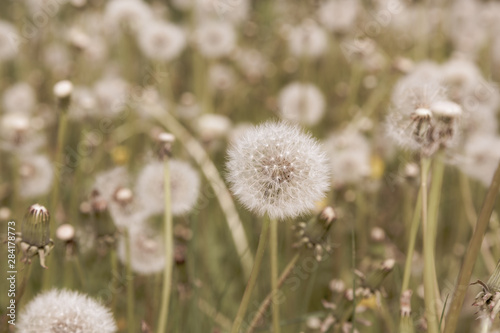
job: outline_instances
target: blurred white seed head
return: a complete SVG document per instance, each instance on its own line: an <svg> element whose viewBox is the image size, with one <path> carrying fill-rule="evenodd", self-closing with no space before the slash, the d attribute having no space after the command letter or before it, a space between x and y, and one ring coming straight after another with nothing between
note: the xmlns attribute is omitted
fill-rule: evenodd
<svg viewBox="0 0 500 333"><path fill-rule="evenodd" d="M246 207L260 215L268 214L271 218L291 218L307 212L314 208L314 203L323 198L329 187L329 170L326 156L317 141L297 127L283 122L267 122L247 131L228 151L229 159L226 167L228 171L228 180L231 184L232 191Z"/></svg>
<svg viewBox="0 0 500 333"><path fill-rule="evenodd" d="M203 114L197 119L196 124L196 128L200 136L203 141L211 141L215 139L222 138L226 136L231 128L232 124L229 118L225 116L216 114Z"/></svg>
<svg viewBox="0 0 500 333"><path fill-rule="evenodd" d="M22 198L31 198L47 194L50 190L53 182L54 172L52 165L48 157L44 155L30 155L21 157L19 169L18 171L20 175L20 186L19 193Z"/></svg>
<svg viewBox="0 0 500 333"><path fill-rule="evenodd" d="M278 101L280 114L281 117L286 120L299 123L303 125L311 126L317 124L321 119L324 113L325 107L325 100L323 94L315 85L307 83L293 82L284 87L280 92Z"/></svg>
<svg viewBox="0 0 500 333"><path fill-rule="evenodd" d="M21 36L18 33L17 29L10 23L4 20L0 20L0 62L14 58L18 52L18 45L21 41L20 40Z"/></svg>
<svg viewBox="0 0 500 333"><path fill-rule="evenodd" d="M215 0L194 0L195 9L195 14L198 21L201 21L209 19L218 19L228 21L233 24L239 24L246 20L249 14L250 6L250 1L248 0L227 1Z"/></svg>
<svg viewBox="0 0 500 333"><path fill-rule="evenodd" d="M96 117L101 114L97 106L97 100L95 95L93 91L87 87L79 86L74 89L71 99L71 103L69 108L68 115L69 118L75 120L81 120Z"/></svg>
<svg viewBox="0 0 500 333"><path fill-rule="evenodd" d="M238 47L234 53L233 58L235 62L237 67L242 71L247 78L252 81L256 81L260 79L263 75L268 75L271 67L269 60L265 57L263 53L256 49Z"/></svg>
<svg viewBox="0 0 500 333"><path fill-rule="evenodd" d="M171 199L171 210L174 215L181 215L190 211L196 203L199 193L200 181L198 173L187 163L179 160L171 159L169 163L170 167ZM136 194L144 204L146 210L153 214L158 214L164 211L165 206L164 191L164 162L151 162L144 167L139 173L136 184Z"/></svg>
<svg viewBox="0 0 500 333"><path fill-rule="evenodd" d="M16 84L15 84L5 90L2 100L2 105L6 113L7 112L17 112L24 113L28 114L32 112L35 106L36 102L36 98L35 93L33 89L28 83L21 82Z"/></svg>
<svg viewBox="0 0 500 333"><path fill-rule="evenodd" d="M143 24L152 20L153 16L152 10L148 4L141 0L112 0L106 3L104 16L104 20L109 26L110 32L117 32L121 27L125 27L133 30L133 31Z"/></svg>
<svg viewBox="0 0 500 333"><path fill-rule="evenodd" d="M53 289L38 295L27 304L20 314L16 329L20 332L65 332L108 333L117 332L117 327L114 318L109 310L98 302L88 296L75 291Z"/></svg>
<svg viewBox="0 0 500 333"><path fill-rule="evenodd" d="M157 273L163 270L165 263L165 257L164 244L161 238L155 232L145 225L136 225L128 228L130 244L131 266L133 271L142 275L148 275ZM119 258L122 263L126 263L126 250L125 237L120 237L119 240L117 249Z"/></svg>
<svg viewBox="0 0 500 333"><path fill-rule="evenodd" d="M137 35L138 44L143 54L152 59L163 61L170 61L178 57L185 47L186 43L186 39L184 31L179 27L173 24L159 21L145 24L141 27Z"/></svg>
<svg viewBox="0 0 500 333"><path fill-rule="evenodd" d="M292 54L298 57L306 57L315 58L324 54L328 44L328 38L326 32L312 20L308 20L298 26L291 28L288 35L288 43L290 51Z"/></svg>
<svg viewBox="0 0 500 333"><path fill-rule="evenodd" d="M194 32L194 43L201 54L207 58L213 59L227 56L234 50L236 43L236 35L234 27L230 24L223 21L211 20L200 23Z"/></svg>
<svg viewBox="0 0 500 333"><path fill-rule="evenodd" d="M356 184L366 179L371 173L371 165L370 161L371 151L368 141L362 134L355 130L348 129L332 133L327 139L324 144L325 149L330 157L330 165L332 177L332 181L335 187L340 187L349 184Z"/></svg>
<svg viewBox="0 0 500 333"><path fill-rule="evenodd" d="M323 26L330 31L341 33L348 32L354 25L360 8L358 0L330 0L322 3L317 12L318 19Z"/></svg>
<svg viewBox="0 0 500 333"><path fill-rule="evenodd" d="M457 165L463 172L472 178L481 181L486 187L490 184L497 166L500 160L500 137L497 135L492 135L488 133L478 133L471 136L466 140L462 157L458 158Z"/></svg>
<svg viewBox="0 0 500 333"><path fill-rule="evenodd" d="M107 116L115 116L125 109L128 99L129 85L126 81L119 77L106 76L95 83L94 88L94 93L97 99L98 108L101 113Z"/></svg>
<svg viewBox="0 0 500 333"><path fill-rule="evenodd" d="M215 64L210 67L208 75L209 77L210 86L216 89L221 91L230 90L234 85L236 81L236 75L232 67L222 64Z"/></svg>

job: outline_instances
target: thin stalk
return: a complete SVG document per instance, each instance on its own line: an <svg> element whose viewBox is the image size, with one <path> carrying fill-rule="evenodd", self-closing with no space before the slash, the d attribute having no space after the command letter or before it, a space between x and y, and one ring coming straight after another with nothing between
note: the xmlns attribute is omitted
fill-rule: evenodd
<svg viewBox="0 0 500 333"><path fill-rule="evenodd" d="M421 190L420 188L422 199L422 220L423 234L424 272L424 296L426 316L429 333L437 333L439 332L435 301L436 300L434 279L435 277L433 273L435 265L433 237L433 227L429 225L428 218L428 212L427 205L428 201L427 196L427 183L430 161L428 157L422 157L421 164Z"/></svg>
<svg viewBox="0 0 500 333"><path fill-rule="evenodd" d="M161 304L159 316L158 332L166 332L170 299L172 283L173 259L173 225L171 209L170 173L169 157L165 155L164 166L164 182L165 202L164 227L165 249L165 265L163 277L163 288Z"/></svg>
<svg viewBox="0 0 500 333"><path fill-rule="evenodd" d="M410 236L409 234L407 253L404 272L402 285L401 290L401 294L409 288L409 284L410 280L412 264L413 255L415 247L416 239L420 225L420 221L422 208L422 201L421 190L420 188L418 195L416 204L411 223L410 230Z"/></svg>
<svg viewBox="0 0 500 333"><path fill-rule="evenodd" d="M351 333L355 333L355 324L356 304L357 300L356 299L356 276L355 272L356 268L356 243L355 230L356 226L354 225L352 226L351 239L352 261L352 271L353 277L352 275L353 292L352 309L353 309L352 313L351 322L352 323L351 328ZM354 222L352 223L355 223L355 219L353 220Z"/></svg>
<svg viewBox="0 0 500 333"><path fill-rule="evenodd" d="M280 333L280 310L278 298L278 233L278 223L277 219L273 218L270 221L270 248L271 270L271 282L273 298L272 305L272 313L273 333Z"/></svg>
<svg viewBox="0 0 500 333"><path fill-rule="evenodd" d="M50 199L50 212L52 216L50 223L50 237L54 240L57 226L57 218L58 216L57 209L59 202L61 177L63 176L64 169L63 152L65 143L67 128L67 110L61 110L59 117L56 152L55 159L55 167L60 171L55 173ZM52 280L53 272L57 271L58 267L52 267L52 258L56 255L53 252L53 256L47 256L46 265L53 269L45 270L42 279L42 289L48 289Z"/></svg>
<svg viewBox="0 0 500 333"><path fill-rule="evenodd" d="M126 257L126 272L127 276L126 281L127 303L127 318L128 322L127 324L129 333L134 333L135 322L134 321L134 278L131 266L131 259L130 238L129 231L127 230L125 231Z"/></svg>
<svg viewBox="0 0 500 333"><path fill-rule="evenodd" d="M458 320L465 296L476 260L481 247L482 241L486 232L500 187L500 162L494 174L493 179L485 199L473 234L467 249L463 263L459 274L458 279L445 323L444 333L452 333L456 331Z"/></svg>
<svg viewBox="0 0 500 333"><path fill-rule="evenodd" d="M17 287L18 291L16 297L15 303L20 309L21 307L21 300L26 290L27 284L30 276L31 270L31 264L25 264L22 272L23 272L22 278L19 279L21 282L18 288Z"/></svg>
<svg viewBox="0 0 500 333"><path fill-rule="evenodd" d="M261 233L259 238L259 242L255 257L254 265L253 265L250 276L241 302L235 319L232 326L231 333L239 333L247 309L250 301L250 297L257 280L258 275L264 254L265 253L266 243L269 235L270 223L269 219L265 218L263 222Z"/></svg>
<svg viewBox="0 0 500 333"><path fill-rule="evenodd" d="M262 302L259 307L257 312L252 320L246 333L253 333L254 329L256 328L258 324L261 320L265 312L269 306L272 300L273 292L271 291ZM291 273L297 262L300 256L299 254L295 254L295 255L290 261L284 270L279 278L278 283L278 288L280 288L286 280Z"/></svg>
<svg viewBox="0 0 500 333"><path fill-rule="evenodd" d="M439 210L444 173L445 166L444 161L444 151L439 151L433 160L431 174L432 172L431 186L429 194L428 209L428 223L429 227L432 231L432 235L430 239L433 247L433 257L435 257L437 232L438 224ZM435 263L430 269L432 269L436 300L435 298L436 314L440 314L443 308L443 304L441 300Z"/></svg>
<svg viewBox="0 0 500 333"><path fill-rule="evenodd" d="M112 277L111 278L111 282L113 290L116 290L118 282L118 278L119 274L118 269L118 260L116 252L116 248L113 246L110 250L110 260ZM113 292L112 295L111 305L111 309L114 313L116 306L116 300L117 302L116 292Z"/></svg>
<svg viewBox="0 0 500 333"><path fill-rule="evenodd" d="M477 219L477 213L474 207L470 186L469 181L467 177L464 173L460 172L459 179L460 186L465 213L466 216L472 229L474 229ZM490 242L487 238L483 238L483 243L481 247L481 253L484 263L488 270L490 274L495 270L496 264L494 257L490 250L491 246Z"/></svg>

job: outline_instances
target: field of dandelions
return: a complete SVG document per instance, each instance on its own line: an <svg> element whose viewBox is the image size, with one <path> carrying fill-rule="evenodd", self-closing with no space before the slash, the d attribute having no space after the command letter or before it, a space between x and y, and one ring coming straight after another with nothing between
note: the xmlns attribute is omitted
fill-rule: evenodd
<svg viewBox="0 0 500 333"><path fill-rule="evenodd" d="M0 332L39 333L126 333L355 332L500 332L500 199L500 136L498 127L500 102L500 2L484 0L303 0L0 0Z"/></svg>

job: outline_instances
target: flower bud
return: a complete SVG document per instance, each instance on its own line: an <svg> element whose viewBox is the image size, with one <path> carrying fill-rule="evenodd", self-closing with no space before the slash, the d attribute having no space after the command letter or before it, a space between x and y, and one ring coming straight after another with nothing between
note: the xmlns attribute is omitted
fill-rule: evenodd
<svg viewBox="0 0 500 333"><path fill-rule="evenodd" d="M53 242L50 238L50 215L48 211L45 207L38 204L34 204L29 209L23 221L21 232L22 236L21 237L20 247L24 254L24 260L29 262L31 257L37 254L40 256L40 263L42 267L47 268L45 265L45 256L49 254L53 247Z"/></svg>

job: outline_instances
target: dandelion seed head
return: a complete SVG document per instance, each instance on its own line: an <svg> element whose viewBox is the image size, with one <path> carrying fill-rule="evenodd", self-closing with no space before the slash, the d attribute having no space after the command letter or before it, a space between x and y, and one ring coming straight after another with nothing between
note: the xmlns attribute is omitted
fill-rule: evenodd
<svg viewBox="0 0 500 333"><path fill-rule="evenodd" d="M329 187L329 171L326 157L320 145L310 135L303 132L297 127L283 122L268 122L247 131L230 149L228 153L229 157L227 164L228 176L232 191L247 208L261 215L267 214L272 218L293 218L314 208L314 203L322 198Z"/></svg>
<svg viewBox="0 0 500 333"><path fill-rule="evenodd" d="M56 83L53 88L53 92L56 97L61 99L69 97L72 94L73 90L73 85L70 81L66 80L63 80Z"/></svg>
<svg viewBox="0 0 500 333"><path fill-rule="evenodd" d="M494 135L487 133L477 133L468 137L465 143L462 156L458 157L457 166L466 174L472 178L478 180L486 186L489 186L492 180L493 175L500 160L500 138L498 135Z"/></svg>
<svg viewBox="0 0 500 333"><path fill-rule="evenodd" d="M348 129L332 133L325 142L324 146L330 157L330 164L332 177L332 181L335 187L339 187L348 184L353 184L358 183L366 179L371 173L371 166L370 161L371 151L367 138L357 131Z"/></svg>
<svg viewBox="0 0 500 333"><path fill-rule="evenodd" d="M198 173L188 163L178 160L172 159L169 161L170 169L171 195L171 210L173 215L181 215L190 211L194 206L197 200L199 193L200 181ZM139 173L136 184L136 191L137 195L144 204L146 209L152 214L158 214L164 211L165 205L164 182L164 162L151 162L144 167Z"/></svg>
<svg viewBox="0 0 500 333"><path fill-rule="evenodd" d="M283 119L309 126L317 124L321 119L324 113L325 107L325 100L321 91L313 84L294 82L284 87L281 91L279 97L279 104L280 114Z"/></svg>
<svg viewBox="0 0 500 333"><path fill-rule="evenodd" d="M44 155L32 155L28 156L21 156L19 172L20 176L20 196L24 198L31 198L47 194L50 190L53 182L54 172L52 165L48 157Z"/></svg>
<svg viewBox="0 0 500 333"><path fill-rule="evenodd" d="M322 3L317 12L318 19L322 25L330 31L341 33L349 31L354 25L360 8L358 0L330 0Z"/></svg>
<svg viewBox="0 0 500 333"><path fill-rule="evenodd" d="M234 27L227 22L215 20L203 21L194 32L194 41L200 53L207 58L213 59L227 56L234 50L236 43L236 35Z"/></svg>
<svg viewBox="0 0 500 333"><path fill-rule="evenodd" d="M298 26L291 29L288 36L288 43L290 51L292 54L298 57L306 57L315 58L323 55L327 47L328 39L325 31L313 21L306 21Z"/></svg>
<svg viewBox="0 0 500 333"><path fill-rule="evenodd" d="M17 55L18 51L18 42L21 37L18 33L17 29L10 23L4 20L0 20L0 62L3 61L13 59Z"/></svg>
<svg viewBox="0 0 500 333"><path fill-rule="evenodd" d="M164 244L161 238L151 229L145 225L136 225L128 229L130 243L131 267L135 273L143 275L148 275L160 272L164 269L165 261L165 257ZM120 237L117 249L119 259L122 263L126 263L126 246L124 237Z"/></svg>
<svg viewBox="0 0 500 333"><path fill-rule="evenodd" d="M117 331L116 323L110 311L98 302L87 296L78 292L66 290L59 290L54 289L40 294L29 302L20 314L16 329L20 332L33 333L50 333L54 332L61 333L111 333Z"/></svg>
<svg viewBox="0 0 500 333"><path fill-rule="evenodd" d="M196 128L200 136L203 141L209 141L226 136L231 128L232 124L229 118L225 116L216 114L205 114L200 116L197 120L196 124Z"/></svg>
<svg viewBox="0 0 500 333"><path fill-rule="evenodd" d="M155 22L151 23L145 24L139 30L137 39L141 51L148 57L155 60L170 61L178 57L185 47L186 43L186 39L184 31L179 27L173 24L164 22Z"/></svg>
<svg viewBox="0 0 500 333"><path fill-rule="evenodd" d="M3 95L2 102L3 107L6 112L18 112L28 114L32 112L35 106L36 102L36 98L35 93L33 89L28 83L20 82L6 89Z"/></svg>
<svg viewBox="0 0 500 333"><path fill-rule="evenodd" d="M145 22L152 20L153 14L149 5L145 2L141 0L110 0L106 5L103 19L109 26L112 32L116 32L121 26L125 26L134 30L135 30Z"/></svg>

